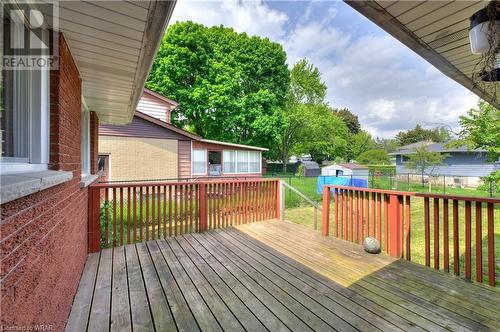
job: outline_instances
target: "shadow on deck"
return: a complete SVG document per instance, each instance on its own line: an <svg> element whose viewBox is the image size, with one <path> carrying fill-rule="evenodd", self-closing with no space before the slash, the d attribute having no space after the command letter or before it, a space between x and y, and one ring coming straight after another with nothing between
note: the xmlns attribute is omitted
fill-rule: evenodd
<svg viewBox="0 0 500 332"><path fill-rule="evenodd" d="M105 250L89 256L65 331L145 330L168 331L180 330L187 331L205 330L299 331L410 330L470 330L479 331L500 329L500 291L486 286L468 283L453 276L402 260L395 260L387 256L366 254L358 245L326 237L296 224L271 221L254 223L223 229Z"/></svg>

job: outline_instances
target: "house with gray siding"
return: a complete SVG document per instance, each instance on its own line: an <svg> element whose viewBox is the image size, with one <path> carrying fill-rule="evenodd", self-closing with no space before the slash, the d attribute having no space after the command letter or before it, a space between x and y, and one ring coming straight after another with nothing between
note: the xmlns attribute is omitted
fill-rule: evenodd
<svg viewBox="0 0 500 332"><path fill-rule="evenodd" d="M464 146L460 147L448 147L446 143L436 143L429 140L420 142L400 147L390 155L395 156L396 164L396 172L398 176L416 173L416 171L407 167L407 162L411 154L415 153L415 149L424 146L431 152L437 152L448 155L443 161L443 165L436 166L432 171L432 175L447 176L447 183L453 183L471 187L477 186L480 182L480 178L488 175L496 169L500 169L500 162L489 162L487 156L487 151L482 149L475 149L471 150Z"/></svg>

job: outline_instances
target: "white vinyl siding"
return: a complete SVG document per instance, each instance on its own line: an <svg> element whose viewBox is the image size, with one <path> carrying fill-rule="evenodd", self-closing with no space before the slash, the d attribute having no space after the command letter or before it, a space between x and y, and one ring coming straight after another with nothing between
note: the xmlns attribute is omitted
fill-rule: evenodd
<svg viewBox="0 0 500 332"><path fill-rule="evenodd" d="M192 158L192 173L195 174L203 174L203 175L207 173L207 150L203 149L193 149Z"/></svg>
<svg viewBox="0 0 500 332"><path fill-rule="evenodd" d="M225 150L223 155L224 173L227 174L238 174L261 173L261 152L257 151L231 150Z"/></svg>

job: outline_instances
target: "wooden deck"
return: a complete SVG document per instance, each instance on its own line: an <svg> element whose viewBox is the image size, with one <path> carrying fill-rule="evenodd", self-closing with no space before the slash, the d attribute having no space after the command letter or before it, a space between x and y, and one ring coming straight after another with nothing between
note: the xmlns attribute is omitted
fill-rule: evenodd
<svg viewBox="0 0 500 332"><path fill-rule="evenodd" d="M66 331L164 331L214 331L218 330L235 331L310 331L337 331L451 330L500 331L500 292L495 289L465 282L454 277L407 261L395 260L385 255L370 255L363 252L358 245L326 237L295 224L272 221L247 224L230 228L105 250L89 256L66 328Z"/></svg>

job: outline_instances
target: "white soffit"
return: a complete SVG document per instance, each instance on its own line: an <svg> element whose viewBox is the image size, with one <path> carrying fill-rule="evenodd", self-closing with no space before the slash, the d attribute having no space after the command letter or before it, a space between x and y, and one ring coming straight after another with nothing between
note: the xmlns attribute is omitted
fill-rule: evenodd
<svg viewBox="0 0 500 332"><path fill-rule="evenodd" d="M345 0L345 2L421 56L446 75L495 106L500 108L500 102L492 96L490 89L486 90L480 86L474 85L472 77L473 72L479 69L474 67L481 57L471 53L468 35L469 19L475 12L487 6L489 1L369 1ZM497 84L495 88L498 91L498 83L486 83L490 84Z"/></svg>
<svg viewBox="0 0 500 332"><path fill-rule="evenodd" d="M138 102L142 94L145 82L175 5L175 1L125 1L121 0L109 1L75 1L59 1L59 28L63 32L81 75L84 98L90 110L97 113L101 124L128 124L132 119Z"/></svg>

